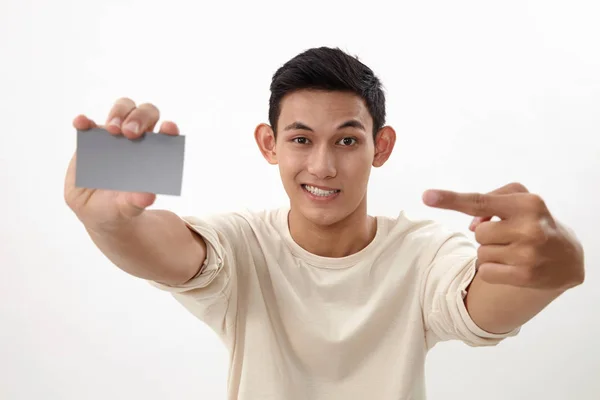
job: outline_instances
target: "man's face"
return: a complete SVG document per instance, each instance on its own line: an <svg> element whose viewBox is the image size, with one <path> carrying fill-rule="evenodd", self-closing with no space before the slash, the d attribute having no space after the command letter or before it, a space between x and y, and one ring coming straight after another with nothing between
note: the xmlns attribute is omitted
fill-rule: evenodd
<svg viewBox="0 0 600 400"><path fill-rule="evenodd" d="M366 194L369 177L375 154L373 135L373 121L364 102L359 96L350 93L301 90L288 95L282 99L280 116L277 125L277 137L274 151L284 188L290 199L292 208L314 223L321 225L333 224L347 217L363 205L366 213Z"/></svg>

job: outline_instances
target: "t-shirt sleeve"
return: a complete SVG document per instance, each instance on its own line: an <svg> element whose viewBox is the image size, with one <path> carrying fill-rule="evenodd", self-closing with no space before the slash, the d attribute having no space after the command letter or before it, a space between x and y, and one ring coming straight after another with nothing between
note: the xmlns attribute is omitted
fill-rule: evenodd
<svg viewBox="0 0 600 400"><path fill-rule="evenodd" d="M187 282L179 285L170 285L153 281L148 282L154 286L160 289L171 293L176 300L195 316L210 325L220 334L225 334L235 315L235 308L231 306L236 304L236 268L234 248L239 229L233 216L223 215L215 216L201 219L196 217L181 217L188 227L200 235L206 243L207 252L205 260L196 275Z"/></svg>
<svg viewBox="0 0 600 400"><path fill-rule="evenodd" d="M477 251L475 246L465 235L458 233L445 233L433 248L433 256L424 272L421 287L421 302L423 309L426 336L428 348L432 348L438 342L450 340L459 340L473 347L496 345L504 339L518 334L520 328L504 334L495 334L486 331L477 326L469 314L464 301L467 293L467 289L475 275L476 269Z"/></svg>

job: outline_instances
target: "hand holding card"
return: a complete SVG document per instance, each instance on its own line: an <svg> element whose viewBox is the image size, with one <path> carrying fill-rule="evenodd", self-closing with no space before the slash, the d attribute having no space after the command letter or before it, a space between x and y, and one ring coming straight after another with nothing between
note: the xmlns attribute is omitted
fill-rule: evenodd
<svg viewBox="0 0 600 400"><path fill-rule="evenodd" d="M93 121L81 115L74 119L73 125L77 131L77 150L69 165L65 181L65 201L88 228L97 229L108 229L118 226L139 215L154 202L157 194L180 195L181 187L185 137L179 135L179 130L176 124L167 121L162 124L158 134L152 132L159 119L160 113L154 105L148 104L137 106L132 100L124 98L118 100L111 109L105 126L98 126Z"/></svg>

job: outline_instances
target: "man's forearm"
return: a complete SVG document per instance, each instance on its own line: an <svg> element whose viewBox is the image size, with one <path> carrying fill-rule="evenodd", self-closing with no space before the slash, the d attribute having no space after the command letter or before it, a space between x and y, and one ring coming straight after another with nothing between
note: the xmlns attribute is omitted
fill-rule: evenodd
<svg viewBox="0 0 600 400"><path fill-rule="evenodd" d="M183 283L188 280L197 272L204 260L206 252L205 242L198 235L191 231L177 215L168 211L160 210L150 210L135 218L127 225L109 232L88 230L91 238L100 250L118 267L128 273L137 277L169 284Z"/></svg>
<svg viewBox="0 0 600 400"><path fill-rule="evenodd" d="M526 288L505 285L489 284L476 275L469 288L465 300L466 307L473 321L482 329L491 333L507 333L529 321L565 291L556 291Z"/></svg>

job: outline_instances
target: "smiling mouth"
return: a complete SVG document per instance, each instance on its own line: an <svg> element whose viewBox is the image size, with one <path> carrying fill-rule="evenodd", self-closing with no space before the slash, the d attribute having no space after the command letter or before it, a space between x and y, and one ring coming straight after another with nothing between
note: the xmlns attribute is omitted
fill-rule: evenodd
<svg viewBox="0 0 600 400"><path fill-rule="evenodd" d="M304 184L302 184L303 189L312 194L316 196L323 197L327 197L331 196L340 192L340 190L336 189L325 190L312 186Z"/></svg>

